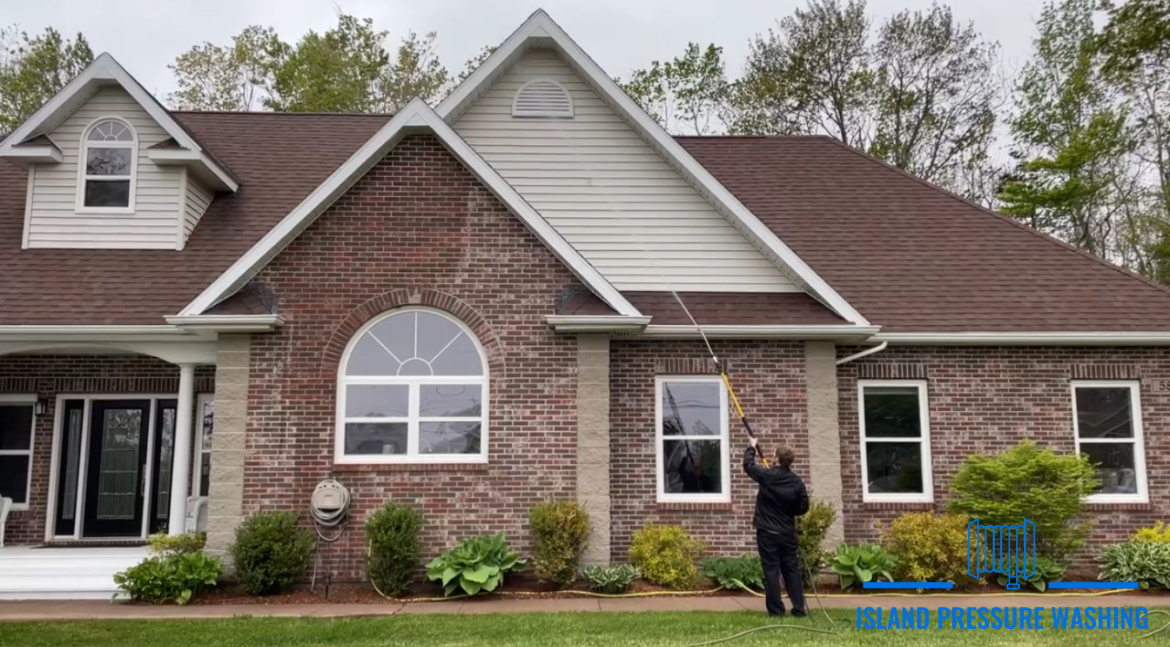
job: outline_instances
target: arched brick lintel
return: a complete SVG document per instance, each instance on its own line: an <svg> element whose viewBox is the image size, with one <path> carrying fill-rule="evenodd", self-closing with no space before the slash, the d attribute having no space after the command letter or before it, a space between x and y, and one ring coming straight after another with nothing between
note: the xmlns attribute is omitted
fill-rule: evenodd
<svg viewBox="0 0 1170 647"><path fill-rule="evenodd" d="M409 306L424 306L443 311L460 321L474 333L487 356L489 373L493 378L502 376L504 369L502 346L493 328L479 312L461 300L449 294L425 287L413 287L389 291L366 301L351 311L333 331L322 358L321 375L330 379L336 379L344 351L356 332L370 320L392 310Z"/></svg>

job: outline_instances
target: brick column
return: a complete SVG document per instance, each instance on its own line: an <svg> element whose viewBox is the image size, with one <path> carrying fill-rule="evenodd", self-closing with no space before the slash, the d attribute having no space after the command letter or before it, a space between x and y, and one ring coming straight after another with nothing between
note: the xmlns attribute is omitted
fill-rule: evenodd
<svg viewBox="0 0 1170 647"><path fill-rule="evenodd" d="M808 341L805 345L805 357L809 454L809 464L807 473L811 475L810 497L831 504L836 512L836 519L826 536L824 546L831 550L844 540L843 504L841 470L840 436L838 420L838 391L836 367L836 351L834 342Z"/></svg>
<svg viewBox="0 0 1170 647"><path fill-rule="evenodd" d="M231 571L227 550L233 542L235 529L243 520L243 504L246 426L248 402L250 339L249 335L220 335L218 343L215 389L214 413L208 507L207 552L223 559L226 570Z"/></svg>
<svg viewBox="0 0 1170 647"><path fill-rule="evenodd" d="M608 565L610 556L610 472L609 419L610 408L609 391L609 339L607 335L579 335L578 340L577 376L578 380L577 403L578 448L577 455L577 499L584 506L590 517L591 530L581 565Z"/></svg>

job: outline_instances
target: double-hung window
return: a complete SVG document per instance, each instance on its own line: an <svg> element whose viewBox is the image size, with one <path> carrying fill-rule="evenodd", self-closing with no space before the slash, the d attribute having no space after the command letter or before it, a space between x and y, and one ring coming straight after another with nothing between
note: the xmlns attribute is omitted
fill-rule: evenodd
<svg viewBox="0 0 1170 647"><path fill-rule="evenodd" d="M129 125L119 119L103 119L93 124L87 131L82 143L80 159L80 183L77 209L85 211L122 213L134 210L134 185L137 169L137 157L138 147L134 132Z"/></svg>
<svg viewBox="0 0 1170 647"><path fill-rule="evenodd" d="M27 509L31 484L31 465L35 417L34 412L35 396L11 395L0 395L0 497L10 498L16 508Z"/></svg>
<svg viewBox="0 0 1170 647"><path fill-rule="evenodd" d="M923 380L861 380L859 384L859 415L861 439L863 502L933 502L933 486L931 468L927 383Z"/></svg>
<svg viewBox="0 0 1170 647"><path fill-rule="evenodd" d="M1073 423L1077 451L1088 456L1089 460L1096 466L1100 484L1095 492L1088 497L1089 502L1145 503L1148 499L1143 441L1139 381L1074 381L1072 385L1073 397Z"/></svg>
<svg viewBox="0 0 1170 647"><path fill-rule="evenodd" d="M727 392L720 378L707 376L683 376L679 377L657 377L656 382L656 439L658 500L665 502L730 502L730 484Z"/></svg>

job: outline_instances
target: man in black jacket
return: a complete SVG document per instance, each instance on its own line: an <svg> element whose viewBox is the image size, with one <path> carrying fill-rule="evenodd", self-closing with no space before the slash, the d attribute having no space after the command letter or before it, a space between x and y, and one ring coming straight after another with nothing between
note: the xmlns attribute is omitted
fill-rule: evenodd
<svg viewBox="0 0 1170 647"><path fill-rule="evenodd" d="M775 464L768 468L756 463L756 439L752 438L744 456L744 470L759 486L755 509L754 524L757 531L757 544L764 574L767 612L773 616L784 616L786 611L781 598L779 585L781 578L793 606L793 616L800 617L807 615L804 598L794 517L805 514L809 508L809 500L805 484L790 468L794 460L793 450L784 444L775 450Z"/></svg>

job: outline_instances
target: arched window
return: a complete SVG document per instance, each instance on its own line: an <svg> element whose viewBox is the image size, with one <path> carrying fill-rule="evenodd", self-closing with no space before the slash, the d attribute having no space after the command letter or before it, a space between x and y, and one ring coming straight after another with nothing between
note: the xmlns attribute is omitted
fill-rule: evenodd
<svg viewBox="0 0 1170 647"><path fill-rule="evenodd" d="M87 210L129 211L134 207L134 184L137 166L137 140L131 126L120 119L104 118L97 121L88 128L83 138L80 155L80 179L78 207Z"/></svg>
<svg viewBox="0 0 1170 647"><path fill-rule="evenodd" d="M365 324L351 340L342 358L339 380L336 455L338 462L355 463L440 462L486 462L487 454L488 377L485 356L473 333L451 317L430 309L400 309Z"/></svg>

